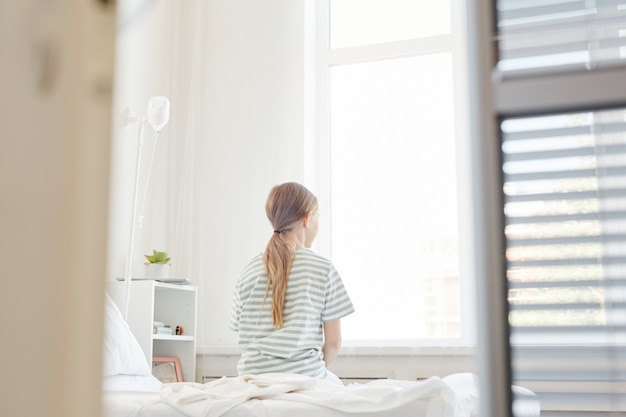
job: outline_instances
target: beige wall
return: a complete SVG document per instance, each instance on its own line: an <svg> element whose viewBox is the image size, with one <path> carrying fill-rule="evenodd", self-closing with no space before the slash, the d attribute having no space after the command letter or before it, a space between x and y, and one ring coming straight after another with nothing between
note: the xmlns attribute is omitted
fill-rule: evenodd
<svg viewBox="0 0 626 417"><path fill-rule="evenodd" d="M69 0L45 1L0 2L0 144L0 219L0 246L3 286L0 295L2 377L0 381L0 401L3 416L98 416L100 411L103 288L106 253L110 105L113 68L113 10L95 1Z"/></svg>

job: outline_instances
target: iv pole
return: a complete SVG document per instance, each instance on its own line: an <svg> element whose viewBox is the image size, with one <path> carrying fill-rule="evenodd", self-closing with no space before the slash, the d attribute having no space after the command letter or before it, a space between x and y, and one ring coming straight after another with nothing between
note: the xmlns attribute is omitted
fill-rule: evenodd
<svg viewBox="0 0 626 417"><path fill-rule="evenodd" d="M161 130L169 121L170 102L166 97L160 96L150 98L148 105L147 115L143 117L128 118L127 122L138 122L137 149L133 198L132 215L130 237L124 280L125 284L125 291L123 315L125 320L128 320L128 314L132 276L133 266L134 262L136 235L140 234L143 221L143 203L144 203L152 166L158 136ZM150 124L154 131L153 140L153 149L149 167L147 180L142 201L142 212L137 217L137 210L139 182L139 176L141 165L141 160L143 145L143 130L145 123Z"/></svg>

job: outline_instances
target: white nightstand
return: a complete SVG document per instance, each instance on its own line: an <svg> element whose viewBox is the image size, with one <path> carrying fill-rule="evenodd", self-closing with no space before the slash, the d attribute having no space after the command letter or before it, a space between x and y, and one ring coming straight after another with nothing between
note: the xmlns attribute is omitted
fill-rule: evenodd
<svg viewBox="0 0 626 417"><path fill-rule="evenodd" d="M183 380L193 382L196 378L196 333L197 287L190 285L181 285L161 282L153 280L132 280L131 285L131 290L128 315L128 323L150 363L153 357L176 357L180 360ZM174 331L177 326L181 326L183 330L183 335L172 335L154 334L152 324L156 321L169 325ZM123 311L122 301L126 283L118 281L112 283L114 290L113 298L117 301L121 311Z"/></svg>

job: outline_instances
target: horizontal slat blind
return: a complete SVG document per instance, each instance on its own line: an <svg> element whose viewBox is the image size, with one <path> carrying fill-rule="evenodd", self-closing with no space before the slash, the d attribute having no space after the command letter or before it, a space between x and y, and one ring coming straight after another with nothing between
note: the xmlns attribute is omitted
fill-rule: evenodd
<svg viewBox="0 0 626 417"><path fill-rule="evenodd" d="M544 410L588 411L621 416L626 410L626 147L626 110L620 109L593 112L560 114L504 120L501 125L503 161L505 229L511 351L513 360L512 371L514 382L538 392Z"/></svg>
<svg viewBox="0 0 626 417"><path fill-rule="evenodd" d="M562 70L566 68L590 68L613 65L626 58L626 0L496 0L498 24L498 40L500 55L498 68L503 71L520 71L536 69Z"/></svg>

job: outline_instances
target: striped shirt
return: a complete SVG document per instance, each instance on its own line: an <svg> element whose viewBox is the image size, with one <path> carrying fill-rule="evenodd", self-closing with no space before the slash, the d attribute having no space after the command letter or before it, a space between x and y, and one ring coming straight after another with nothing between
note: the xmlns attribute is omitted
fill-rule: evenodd
<svg viewBox="0 0 626 417"><path fill-rule="evenodd" d="M261 254L252 259L242 273L236 285L231 314L230 328L239 333L239 345L243 353L237 367L239 374L257 374L278 372L302 374L317 378L325 378L327 373L323 359L323 330L322 323L340 319L354 312L354 308L340 277L332 263L308 249L301 248L296 251L288 283L283 316L284 324L282 328L274 327L272 319L272 290L268 292L267 298L263 304L267 283L267 273Z"/></svg>

